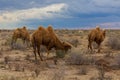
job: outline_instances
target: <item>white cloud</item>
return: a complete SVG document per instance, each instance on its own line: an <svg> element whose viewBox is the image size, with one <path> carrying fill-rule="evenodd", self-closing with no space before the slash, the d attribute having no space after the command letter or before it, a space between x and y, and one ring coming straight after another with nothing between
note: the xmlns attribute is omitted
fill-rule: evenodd
<svg viewBox="0 0 120 80"><path fill-rule="evenodd" d="M113 29L119 29L120 27L120 22L105 22L107 23L101 23L100 26L104 27L102 28Z"/></svg>
<svg viewBox="0 0 120 80"><path fill-rule="evenodd" d="M34 19L45 19L57 17L63 17L63 15L59 14L65 11L63 10L67 9L67 5L63 3L58 3L60 4L53 4L46 7L38 8L33 8L24 10L20 10L9 12L4 12L1 14L0 15L0 23L6 23L17 22L25 20ZM49 13L50 12L52 13Z"/></svg>
<svg viewBox="0 0 120 80"><path fill-rule="evenodd" d="M120 0L92 0L93 4L95 4L97 6L101 7L114 8L119 8L120 6Z"/></svg>

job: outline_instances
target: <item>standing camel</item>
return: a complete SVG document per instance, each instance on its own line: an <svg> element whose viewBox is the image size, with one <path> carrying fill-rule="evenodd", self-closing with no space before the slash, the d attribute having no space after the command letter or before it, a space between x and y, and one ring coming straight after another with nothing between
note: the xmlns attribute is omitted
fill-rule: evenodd
<svg viewBox="0 0 120 80"><path fill-rule="evenodd" d="M88 36L88 50L90 47L91 51L93 51L92 46L92 42L96 42L98 45L98 52L100 52L100 48L102 47L100 47L102 42L104 41L106 33L106 31L99 28L101 27L97 26L95 29L91 30L91 31Z"/></svg>
<svg viewBox="0 0 120 80"><path fill-rule="evenodd" d="M57 50L61 50L68 51L69 48L70 50L72 46L69 44L65 42L61 42L55 33L52 27L53 26L47 26L49 27L45 28L41 26L32 34L31 40L34 52L36 62L37 60L36 52L37 52L42 62L43 60L40 53L40 45L44 45L46 47L47 51L47 58L49 54L49 49L50 51L53 47L54 48Z"/></svg>
<svg viewBox="0 0 120 80"><path fill-rule="evenodd" d="M13 31L12 39L11 43L12 47L14 43L15 44L18 38L22 39L24 44L25 43L28 45L30 41L30 36L28 31L24 25L22 28L18 28Z"/></svg>

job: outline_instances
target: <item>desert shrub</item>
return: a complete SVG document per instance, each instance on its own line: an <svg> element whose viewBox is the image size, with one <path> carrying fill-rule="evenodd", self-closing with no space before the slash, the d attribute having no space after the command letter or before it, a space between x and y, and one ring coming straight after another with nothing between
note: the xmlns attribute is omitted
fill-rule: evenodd
<svg viewBox="0 0 120 80"><path fill-rule="evenodd" d="M40 48L41 53L42 52L46 52L47 51L46 47L41 45Z"/></svg>
<svg viewBox="0 0 120 80"><path fill-rule="evenodd" d="M59 69L55 71L53 75L52 80L64 80L65 74L65 70L63 69Z"/></svg>
<svg viewBox="0 0 120 80"><path fill-rule="evenodd" d="M90 80L99 80L95 77L91 77Z"/></svg>
<svg viewBox="0 0 120 80"><path fill-rule="evenodd" d="M13 67L15 67L15 71L20 71L20 65L18 64Z"/></svg>
<svg viewBox="0 0 120 80"><path fill-rule="evenodd" d="M78 39L74 39L69 42L74 46L77 47L79 43L79 40Z"/></svg>
<svg viewBox="0 0 120 80"><path fill-rule="evenodd" d="M106 76L105 78L95 77L91 77L90 80L112 80L114 79L110 76Z"/></svg>
<svg viewBox="0 0 120 80"><path fill-rule="evenodd" d="M107 53L103 56L106 58L113 58L113 53L112 53L108 51L109 52L104 52Z"/></svg>
<svg viewBox="0 0 120 80"><path fill-rule="evenodd" d="M3 44L6 45L11 45L11 38L7 38L5 43Z"/></svg>
<svg viewBox="0 0 120 80"><path fill-rule="evenodd" d="M112 77L110 76L105 76L105 72L104 69L99 69L98 78L98 80L112 80Z"/></svg>
<svg viewBox="0 0 120 80"><path fill-rule="evenodd" d="M92 45L96 50L98 47L97 43L93 42Z"/></svg>
<svg viewBox="0 0 120 80"><path fill-rule="evenodd" d="M25 57L25 60L30 60L30 55L27 54Z"/></svg>
<svg viewBox="0 0 120 80"><path fill-rule="evenodd" d="M64 58L66 53L64 51L60 50L56 50L56 57L60 58Z"/></svg>
<svg viewBox="0 0 120 80"><path fill-rule="evenodd" d="M103 68L100 68L99 71L98 75L99 73L98 79L100 80L104 80L105 76L105 72Z"/></svg>
<svg viewBox="0 0 120 80"><path fill-rule="evenodd" d="M9 64L7 63L12 60L11 59L9 56L5 56L4 59L4 63L7 64Z"/></svg>
<svg viewBox="0 0 120 80"><path fill-rule="evenodd" d="M107 63L102 61L104 61L105 60L100 60L103 62L101 62L101 64L102 65L97 65L96 67L98 70L98 76L97 77L93 77L93 79L94 80L112 80L112 76L109 76L105 75L105 72L109 70L109 67L106 66L105 68L104 63ZM100 64L100 61L99 59L99 64ZM106 70L107 67L108 70ZM91 80L92 80L92 78L90 79Z"/></svg>
<svg viewBox="0 0 120 80"><path fill-rule="evenodd" d="M107 46L110 46L111 49L120 50L120 37L114 36L113 38L113 36L109 38L107 42Z"/></svg>
<svg viewBox="0 0 120 80"><path fill-rule="evenodd" d="M68 58L66 59L66 63L69 64L74 65L78 65L83 64L84 57L83 54L76 54L70 53Z"/></svg>
<svg viewBox="0 0 120 80"><path fill-rule="evenodd" d="M25 50L27 46L25 45L27 44L23 44L22 40L19 39L16 41L17 42L10 46L14 49L19 50Z"/></svg>
<svg viewBox="0 0 120 80"><path fill-rule="evenodd" d="M86 64L84 65L90 64L94 64L95 62L95 58L93 58L93 57L89 55L85 55L84 51L85 52L84 50L80 50L79 48L74 48L76 49L72 49L70 53L69 52L68 56L66 60L66 63L72 65L77 65Z"/></svg>
<svg viewBox="0 0 120 80"><path fill-rule="evenodd" d="M117 66L115 67L120 68L120 55L119 53L116 57L115 55L115 61L117 64Z"/></svg>
<svg viewBox="0 0 120 80"><path fill-rule="evenodd" d="M35 68L34 72L35 72L36 77L38 77L40 73L40 69L39 68Z"/></svg>
<svg viewBox="0 0 120 80"><path fill-rule="evenodd" d="M3 54L0 50L0 57L4 56L3 55Z"/></svg>
<svg viewBox="0 0 120 80"><path fill-rule="evenodd" d="M86 75L88 71L86 67L80 67L80 69L78 73L78 74L82 75Z"/></svg>

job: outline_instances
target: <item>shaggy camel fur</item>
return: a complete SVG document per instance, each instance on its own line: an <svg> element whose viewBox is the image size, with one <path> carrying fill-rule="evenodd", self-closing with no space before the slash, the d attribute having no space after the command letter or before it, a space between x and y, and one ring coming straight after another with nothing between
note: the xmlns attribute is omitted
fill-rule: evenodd
<svg viewBox="0 0 120 80"><path fill-rule="evenodd" d="M27 46L30 41L30 36L28 31L25 26L22 28L18 28L13 31L12 40L11 44L12 46L15 42L16 44L17 39L19 38L23 40L23 43L27 43Z"/></svg>
<svg viewBox="0 0 120 80"><path fill-rule="evenodd" d="M57 36L54 31L52 27L53 26L49 26L45 29L44 27L40 26L32 35L32 36L31 40L34 52L35 58L36 61L37 59L36 54L36 50L42 62L43 60L40 53L40 45L44 45L46 47L47 51L47 58L49 54L49 50L51 50L53 48L55 48L55 50L63 50L68 51L66 50L71 49L72 46L66 42L64 42L62 43Z"/></svg>
<svg viewBox="0 0 120 80"><path fill-rule="evenodd" d="M89 41L88 46L88 50L90 47L91 51L93 50L92 47L92 43L93 41L97 43L98 45L98 52L100 52L100 46L103 41L104 41L106 32L105 30L101 30L99 26L98 25L95 29L91 30L91 31L88 36L88 43Z"/></svg>

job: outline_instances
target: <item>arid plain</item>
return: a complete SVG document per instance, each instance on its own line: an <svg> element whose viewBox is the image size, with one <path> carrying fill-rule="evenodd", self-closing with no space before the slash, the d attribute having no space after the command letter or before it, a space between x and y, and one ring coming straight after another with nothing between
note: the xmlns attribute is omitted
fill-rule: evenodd
<svg viewBox="0 0 120 80"><path fill-rule="evenodd" d="M97 45L94 43L93 42L94 51L92 52L87 48L88 44L88 35L90 30L74 30L62 29L60 30L55 30L55 32L61 41L65 41L69 42L74 46L71 50L66 53L63 54L63 52L59 51L57 53L54 49L50 51L50 54L48 59L46 61L47 55L46 50L42 45L41 52L42 56L44 60L45 61L41 61L38 56L38 64L35 63L34 55L32 47L28 47L24 44L23 44L21 39L18 39L14 49L12 48L11 47L11 40L13 32L12 30L1 30L0 35L0 80L120 80L120 30L109 30L109 28L106 32L106 37L104 41L102 43L101 48L102 48L100 53L97 53ZM57 54L61 54L57 56L57 64L55 64L55 55ZM29 30L29 33L32 34L34 30ZM102 60L102 62L99 61Z"/></svg>

